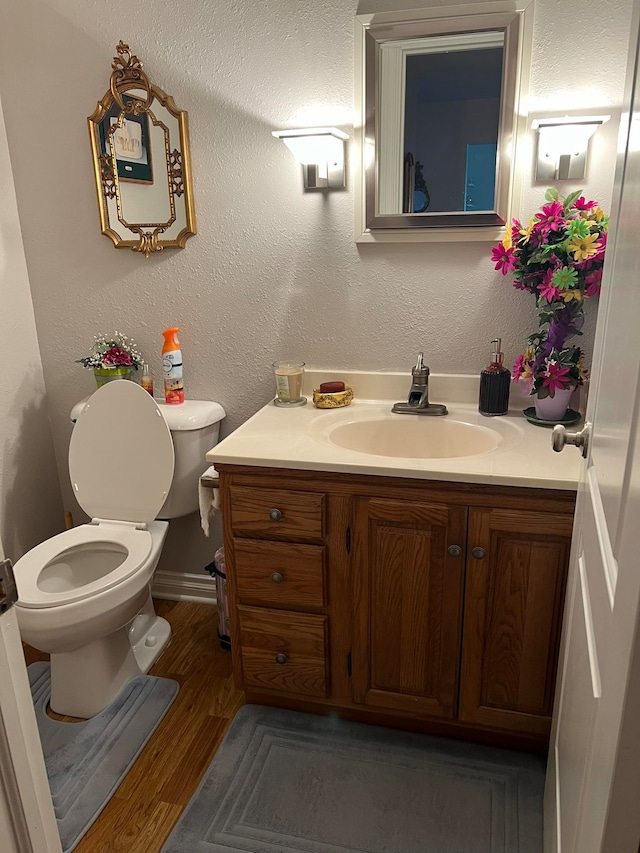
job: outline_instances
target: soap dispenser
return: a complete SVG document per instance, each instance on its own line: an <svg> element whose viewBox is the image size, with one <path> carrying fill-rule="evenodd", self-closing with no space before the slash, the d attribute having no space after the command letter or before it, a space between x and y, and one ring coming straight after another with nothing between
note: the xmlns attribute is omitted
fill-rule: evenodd
<svg viewBox="0 0 640 853"><path fill-rule="evenodd" d="M491 362L487 368L481 372L479 395L479 413L486 416L497 416L506 414L508 409L511 375L510 371L504 367L503 362L504 355L501 349L501 338L490 341L495 347L491 357Z"/></svg>

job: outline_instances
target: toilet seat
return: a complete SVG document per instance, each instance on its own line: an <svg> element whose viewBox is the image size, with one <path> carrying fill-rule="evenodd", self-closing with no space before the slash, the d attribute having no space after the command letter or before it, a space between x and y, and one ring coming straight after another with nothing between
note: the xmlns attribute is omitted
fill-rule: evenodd
<svg viewBox="0 0 640 853"><path fill-rule="evenodd" d="M74 493L79 504L92 519L106 519L143 524L155 519L167 496L174 475L174 446L169 428L154 399L140 386L131 381L121 380L109 382L93 394L85 406L73 430L69 450L69 472Z"/></svg>
<svg viewBox="0 0 640 853"><path fill-rule="evenodd" d="M110 589L125 580L140 569L150 555L152 547L152 536L148 529L136 529L134 525L100 524L86 524L69 530L55 536L32 549L19 560L14 567L19 593L19 605L26 608L49 608L80 601ZM101 567L99 558L101 549L106 558ZM77 583L79 574L83 574L82 583ZM46 570L54 566L49 578ZM120 560L115 567L109 564ZM105 549L97 548L104 543ZM73 568L75 563L75 579Z"/></svg>

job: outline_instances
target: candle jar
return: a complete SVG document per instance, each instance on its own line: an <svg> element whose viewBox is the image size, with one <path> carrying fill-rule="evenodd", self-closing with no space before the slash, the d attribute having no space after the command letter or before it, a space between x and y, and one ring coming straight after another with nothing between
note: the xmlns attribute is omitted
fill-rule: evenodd
<svg viewBox="0 0 640 853"><path fill-rule="evenodd" d="M303 388L304 370L304 362L277 361L273 363L276 388L276 396L274 400L275 405L284 407L304 405L307 402L302 393Z"/></svg>

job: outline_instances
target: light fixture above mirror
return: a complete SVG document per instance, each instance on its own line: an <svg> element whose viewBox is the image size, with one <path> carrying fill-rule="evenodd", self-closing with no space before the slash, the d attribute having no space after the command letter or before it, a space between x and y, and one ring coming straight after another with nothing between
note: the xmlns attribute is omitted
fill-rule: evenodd
<svg viewBox="0 0 640 853"><path fill-rule="evenodd" d="M172 98L150 82L139 60L121 40L116 48L109 88L88 120L102 233L109 237L117 248L129 248L147 257L166 248L184 248L187 239L196 233L195 211L193 202L187 113L177 108Z"/></svg>
<svg viewBox="0 0 640 853"><path fill-rule="evenodd" d="M281 139L303 166L303 183L305 189L340 189L346 186L345 167L345 145L349 135L334 127L312 128L271 131L274 137Z"/></svg>
<svg viewBox="0 0 640 853"><path fill-rule="evenodd" d="M361 242L444 240L496 240L520 200L516 176L516 154L527 131L526 106L532 23L532 0L516 0L512 3L479 2L471 6L442 6L398 12L379 13L356 16L356 134L359 152L356 194L356 241Z"/></svg>

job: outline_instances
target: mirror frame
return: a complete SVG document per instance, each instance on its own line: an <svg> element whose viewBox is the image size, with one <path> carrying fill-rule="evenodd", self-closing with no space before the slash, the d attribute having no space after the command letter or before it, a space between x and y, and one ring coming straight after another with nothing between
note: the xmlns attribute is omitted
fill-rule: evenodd
<svg viewBox="0 0 640 853"><path fill-rule="evenodd" d="M528 129L526 113L533 19L533 0L501 1L474 4L362 15L356 16L355 98L356 104L356 123L355 130L357 158L355 218L356 242L477 241L501 240L505 222L510 222L512 211L519 208L520 196L516 158ZM380 136L380 118L376 108L379 101L379 67L380 45L386 42L481 31L503 31L505 37L498 151L498 164L494 213L403 214L382 215L378 214L378 154Z"/></svg>
<svg viewBox="0 0 640 853"><path fill-rule="evenodd" d="M191 174L191 162L187 111L178 109L172 97L150 82L137 57L130 52L128 45L120 41L116 48L118 54L113 60L110 87L87 120L90 138L102 234L109 237L116 248L129 248L146 256L167 248L184 248L188 238L197 233ZM165 128L165 173L170 188L169 201L172 217L168 222L126 223L122 217L120 190L117 172L107 155L102 153L99 128L104 117L116 102L124 108L119 115L118 126L127 114L146 112L153 123ZM155 100L178 121L180 147L172 152L167 129L151 110ZM162 232L175 221L175 195L184 195L185 227L172 239L161 239ZM116 199L119 224L135 235L127 240L111 227L107 199ZM130 95L137 103L124 105L121 95ZM156 158L153 166L158 167Z"/></svg>

